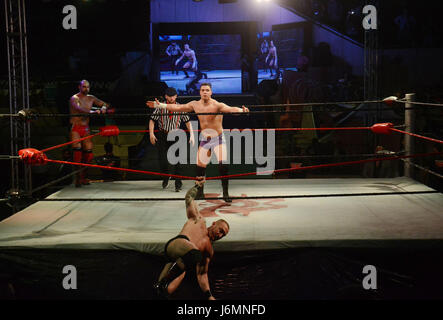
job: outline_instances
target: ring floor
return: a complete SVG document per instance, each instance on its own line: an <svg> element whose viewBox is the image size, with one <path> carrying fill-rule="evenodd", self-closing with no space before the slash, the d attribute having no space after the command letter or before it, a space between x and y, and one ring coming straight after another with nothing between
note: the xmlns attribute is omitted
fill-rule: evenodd
<svg viewBox="0 0 443 320"><path fill-rule="evenodd" d="M277 198L257 199L235 199L230 206L222 200L198 200L198 206L208 225L217 219L222 218L228 221L231 227L229 235L214 245L217 251L231 251L277 249L305 246L334 245L373 246L379 241L412 240L443 240L443 197L441 193L432 193L432 189L411 179L401 177L392 179L314 179L230 180L230 195L238 197L247 196L273 196ZM61 248L130 249L153 254L161 254L165 242L178 233L186 220L184 201L131 201L131 199L150 198L183 198L188 188L194 184L190 181L184 181L182 192L175 192L172 180L167 189L161 189L161 181L118 181L103 183L95 183L78 189L70 185L46 198L60 201L40 201L6 219L0 223L0 247ZM221 183L217 181L207 181L205 188L205 197L221 197ZM307 196L299 198L278 198L279 195L290 195ZM120 201L87 201L102 198L117 199ZM85 201L62 201L62 199L80 198ZM412 192L409 194L397 194L402 192ZM352 196L361 193L366 195Z"/></svg>
<svg viewBox="0 0 443 320"><path fill-rule="evenodd" d="M424 185L404 177L390 179L274 179L230 180L230 196L266 196L271 198L261 199L235 199L230 206L222 200L198 200L198 206L208 225L216 219L223 218L229 222L231 229L226 237L214 243L215 255L210 267L209 278L215 297L223 299L379 299L442 298L443 276L440 271L443 266L443 195ZM162 190L161 181L120 181L105 183L96 183L80 188L68 186L59 191L0 222L0 298L34 299L48 298L75 299L154 299L151 289L165 263L162 256L164 244L171 238L178 234L186 220L183 197L193 181L184 181L183 191L175 192L172 180L168 188ZM82 290L68 291L61 286L62 270L65 265L77 266ZM362 289L362 268L368 265L376 266L380 277L378 290L371 292ZM176 299L202 299L194 283L187 279L176 293ZM221 181L207 181L205 188L206 197L221 197ZM292 198L277 198L285 196L299 196ZM151 201L140 201L148 197ZM178 199L170 201L163 198Z"/></svg>

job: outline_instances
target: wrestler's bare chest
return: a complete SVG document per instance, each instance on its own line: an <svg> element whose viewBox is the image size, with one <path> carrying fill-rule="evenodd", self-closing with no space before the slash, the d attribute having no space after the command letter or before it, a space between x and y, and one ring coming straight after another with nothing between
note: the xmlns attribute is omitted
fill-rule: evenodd
<svg viewBox="0 0 443 320"><path fill-rule="evenodd" d="M193 59L193 55L192 53L194 52L190 51L186 52L186 50L184 53L185 57L186 57L191 60Z"/></svg>
<svg viewBox="0 0 443 320"><path fill-rule="evenodd" d="M83 109L86 109L91 110L93 103L94 100L92 96L89 96L83 97L75 95L76 100ZM71 106L71 108L70 108L72 113L84 113L80 111Z"/></svg>
<svg viewBox="0 0 443 320"><path fill-rule="evenodd" d="M217 131L218 131L222 128L223 116L224 115L198 115L199 123L200 121L200 126L202 130L207 129L213 129ZM194 107L194 111L197 113L215 113L219 111L217 107L213 104L205 105L198 101Z"/></svg>

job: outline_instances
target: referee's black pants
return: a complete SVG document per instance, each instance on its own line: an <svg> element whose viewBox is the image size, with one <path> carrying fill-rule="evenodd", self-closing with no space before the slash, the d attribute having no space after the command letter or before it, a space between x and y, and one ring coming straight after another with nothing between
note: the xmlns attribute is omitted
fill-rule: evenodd
<svg viewBox="0 0 443 320"><path fill-rule="evenodd" d="M181 171L180 162L175 165L170 165L167 157L167 153L170 146L176 142L174 141L167 141L167 132L159 131L156 136L157 138L158 158L161 172L167 174L172 174L181 175ZM182 188L182 183L181 179L175 178L175 188ZM168 178L163 178L164 180Z"/></svg>
<svg viewBox="0 0 443 320"><path fill-rule="evenodd" d="M176 60L177 60L179 56L177 55L171 55L170 58L170 65L172 73L173 74L175 73L177 76L179 72L179 70L178 66L176 66Z"/></svg>

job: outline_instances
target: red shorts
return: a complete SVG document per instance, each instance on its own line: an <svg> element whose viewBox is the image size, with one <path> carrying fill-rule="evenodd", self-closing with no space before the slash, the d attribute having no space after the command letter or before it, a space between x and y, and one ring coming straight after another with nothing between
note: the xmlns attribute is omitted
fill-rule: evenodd
<svg viewBox="0 0 443 320"><path fill-rule="evenodd" d="M71 129L72 132L77 132L79 134L81 138L86 136L90 134L89 126L87 125L73 125Z"/></svg>

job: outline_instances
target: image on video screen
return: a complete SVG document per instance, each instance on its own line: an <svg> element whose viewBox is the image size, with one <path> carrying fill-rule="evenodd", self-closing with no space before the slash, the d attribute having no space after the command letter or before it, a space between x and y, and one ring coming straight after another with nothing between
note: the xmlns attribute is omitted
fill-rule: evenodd
<svg viewBox="0 0 443 320"><path fill-rule="evenodd" d="M241 36L233 34L225 34L221 35L159 35L160 47L160 80L165 82L168 86L173 87L178 91L179 95L199 95L199 84L205 82L211 83L214 94L234 94L242 92L241 79Z"/></svg>
<svg viewBox="0 0 443 320"><path fill-rule="evenodd" d="M303 51L304 45L304 29L301 27L276 31L259 33L257 36L258 40L257 42L258 62L258 82L263 80L280 78L283 71L286 70L303 71L303 64L302 59L304 55Z"/></svg>

